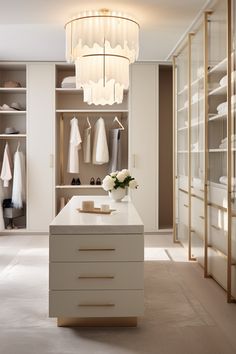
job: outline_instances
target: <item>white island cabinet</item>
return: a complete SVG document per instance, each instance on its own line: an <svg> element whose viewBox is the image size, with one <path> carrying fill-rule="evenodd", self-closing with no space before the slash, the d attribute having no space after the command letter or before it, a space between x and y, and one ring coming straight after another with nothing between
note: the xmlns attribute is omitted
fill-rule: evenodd
<svg viewBox="0 0 236 354"><path fill-rule="evenodd" d="M74 196L50 224L50 241L49 250L50 254L49 277L49 317L57 317L59 326L80 325L120 325L133 326L137 325L137 317L142 316L144 311L143 259L144 251L143 224L131 201L113 202L106 196ZM116 209L110 214L100 214L80 213L77 209L82 207L82 200L94 200L95 207L99 207L103 204L109 204L111 209Z"/></svg>

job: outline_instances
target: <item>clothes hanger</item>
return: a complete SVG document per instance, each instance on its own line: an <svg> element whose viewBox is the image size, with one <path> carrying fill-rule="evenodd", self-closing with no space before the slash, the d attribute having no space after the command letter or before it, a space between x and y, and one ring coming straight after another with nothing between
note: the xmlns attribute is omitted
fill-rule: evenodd
<svg viewBox="0 0 236 354"><path fill-rule="evenodd" d="M88 128L91 129L91 124L88 116L87 115L87 120Z"/></svg>
<svg viewBox="0 0 236 354"><path fill-rule="evenodd" d="M119 129L121 130L125 130L124 126L122 124L116 116L113 121L113 123L117 122L120 127Z"/></svg>

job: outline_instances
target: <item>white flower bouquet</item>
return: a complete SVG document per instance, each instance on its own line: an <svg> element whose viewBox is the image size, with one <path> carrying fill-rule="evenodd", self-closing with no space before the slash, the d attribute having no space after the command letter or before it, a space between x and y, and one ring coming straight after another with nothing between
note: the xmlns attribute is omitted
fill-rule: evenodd
<svg viewBox="0 0 236 354"><path fill-rule="evenodd" d="M134 189L138 187L138 184L134 177L131 176L129 171L126 169L124 169L120 171L113 172L108 175L103 179L102 184L103 189L110 192L113 190L118 190L116 189L121 188L125 189L127 187Z"/></svg>

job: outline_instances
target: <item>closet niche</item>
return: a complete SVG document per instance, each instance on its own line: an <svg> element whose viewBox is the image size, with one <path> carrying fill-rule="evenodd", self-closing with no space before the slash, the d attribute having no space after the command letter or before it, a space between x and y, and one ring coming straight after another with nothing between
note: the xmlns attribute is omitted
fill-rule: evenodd
<svg viewBox="0 0 236 354"><path fill-rule="evenodd" d="M111 167L111 161L112 151L110 141L110 131L113 129L118 129L117 133L120 139L119 148L120 146L118 169L128 168L128 92L125 92L122 104L118 104L101 106L89 105L83 101L83 90L74 88L74 81L75 71L74 66L66 64L56 65L56 124L55 128L56 136L56 167L55 172L56 190L55 194L56 198L56 212L57 214L73 195L101 195L108 194L102 189L101 183L106 174L112 172ZM74 173L68 172L69 149L71 129L71 121L73 118L77 119L80 136L82 141L79 150L79 173ZM93 154L95 147L95 137L96 123L101 117L104 122L106 139L108 148L109 160L107 163L95 164L93 160ZM85 130L90 128L90 162L86 162L84 158L85 140L84 136ZM102 137L102 145L105 141Z"/></svg>
<svg viewBox="0 0 236 354"><path fill-rule="evenodd" d="M13 63L1 63L0 66L0 154L1 158L0 165L1 187L1 203L3 207L3 224L1 219L1 233L5 229L11 232L26 228L26 172L25 168L26 154L26 65ZM23 160L19 169L19 165L14 160L14 156L17 151L19 151L18 157L23 155ZM20 206L17 201L15 193L16 189L20 192ZM6 146L8 151L4 159L4 153ZM14 204L11 202L14 192ZM20 177L21 172L24 175ZM21 186L18 185L20 181Z"/></svg>

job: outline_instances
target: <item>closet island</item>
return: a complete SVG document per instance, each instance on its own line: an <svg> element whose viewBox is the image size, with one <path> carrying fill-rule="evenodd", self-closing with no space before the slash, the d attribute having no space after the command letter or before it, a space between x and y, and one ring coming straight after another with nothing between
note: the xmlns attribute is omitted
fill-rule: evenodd
<svg viewBox="0 0 236 354"><path fill-rule="evenodd" d="M49 270L49 316L57 318L58 326L89 325L112 325L137 326L137 316L143 316L144 308L143 261L144 257L144 226L135 208L127 196L123 202L114 202L107 196L74 196L55 218L50 225L49 250L50 257ZM82 208L82 202L93 199L95 207L99 207L103 204L109 204L114 211L108 215L80 213L78 209Z"/></svg>

